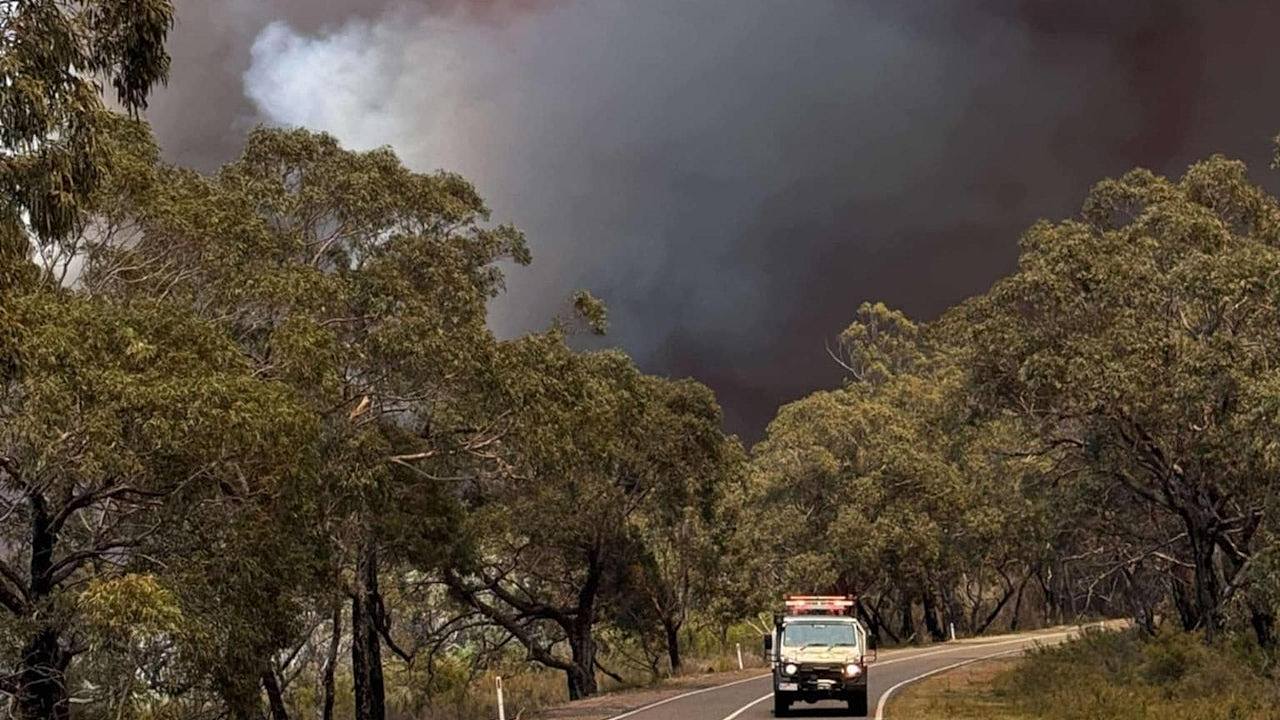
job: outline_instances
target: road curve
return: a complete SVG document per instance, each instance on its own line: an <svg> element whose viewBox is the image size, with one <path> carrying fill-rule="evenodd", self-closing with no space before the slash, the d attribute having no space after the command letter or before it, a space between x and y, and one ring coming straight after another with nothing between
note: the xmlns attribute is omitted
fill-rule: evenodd
<svg viewBox="0 0 1280 720"><path fill-rule="evenodd" d="M881 653L878 661L869 669L869 716L880 720L890 716L885 713L887 701L905 685L915 680L962 665L994 657L1020 653L1035 645L1059 642L1078 632L1078 628L1059 628L1039 632L962 641L921 648L890 650ZM762 720L773 717L769 674L763 674L755 678L684 694L614 716L608 720ZM791 717L848 717L844 703L820 702L813 704L800 703L792 707Z"/></svg>

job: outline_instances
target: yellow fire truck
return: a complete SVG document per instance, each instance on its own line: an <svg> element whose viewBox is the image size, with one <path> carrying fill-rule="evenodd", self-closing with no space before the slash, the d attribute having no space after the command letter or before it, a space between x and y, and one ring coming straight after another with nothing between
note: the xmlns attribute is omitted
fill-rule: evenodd
<svg viewBox="0 0 1280 720"><path fill-rule="evenodd" d="M867 714L867 665L876 658L865 629L854 615L855 599L849 596L789 595L784 600L784 612L775 613L773 631L764 637L764 648L772 668L774 710L775 716L785 716L796 701L812 703L822 700L841 700L847 702L851 715Z"/></svg>

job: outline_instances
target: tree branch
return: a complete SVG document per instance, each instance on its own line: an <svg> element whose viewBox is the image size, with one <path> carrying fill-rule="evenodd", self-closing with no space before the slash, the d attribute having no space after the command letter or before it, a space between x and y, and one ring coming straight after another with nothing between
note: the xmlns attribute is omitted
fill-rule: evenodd
<svg viewBox="0 0 1280 720"><path fill-rule="evenodd" d="M570 662L557 658L537 642L524 626L514 617L502 611L478 597L478 591L467 586L463 580L452 571L447 571L445 575L445 583L461 599L486 617L495 622L517 639L526 649L530 658L546 666L565 671L571 670L573 666Z"/></svg>

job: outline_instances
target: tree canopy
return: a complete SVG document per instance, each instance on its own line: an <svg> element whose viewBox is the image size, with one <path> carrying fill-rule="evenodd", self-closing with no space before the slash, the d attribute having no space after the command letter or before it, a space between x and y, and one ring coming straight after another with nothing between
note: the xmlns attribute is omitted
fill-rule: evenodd
<svg viewBox="0 0 1280 720"><path fill-rule="evenodd" d="M1280 414L1280 205L1235 161L1213 156L1173 180L1140 169L1096 185L1076 218L1036 224L1022 237L1018 269L989 290L924 323L875 301L861 305L827 352L848 373L843 383L785 405L750 452L725 431L715 393L695 380L650 376L620 349L598 349L609 325L605 304L582 289L542 331L497 339L486 316L508 273L533 259L518 228L493 222L478 190L458 174L411 170L388 148L359 152L309 129L253 128L240 156L210 175L166 164L139 113L169 67L163 44L174 15L168 0L0 1L0 694L22 720L83 718L239 718L438 716L437 700L467 692L484 673L553 673L571 700L623 683L681 672L690 653L727 651L785 591L855 593L858 613L877 637L907 643L1094 616L1130 616L1148 633L1173 622L1210 640L1247 630L1265 652L1274 652L1280 573L1275 512Z"/></svg>

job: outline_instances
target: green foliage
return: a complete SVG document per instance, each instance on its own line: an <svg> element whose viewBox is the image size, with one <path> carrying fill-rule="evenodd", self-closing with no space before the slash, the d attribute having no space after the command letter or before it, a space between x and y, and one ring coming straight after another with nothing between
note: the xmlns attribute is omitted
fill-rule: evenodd
<svg viewBox="0 0 1280 720"><path fill-rule="evenodd" d="M1134 633L1094 633L1074 642L1041 650L995 680L996 695L1015 710L1016 717L1125 719L1170 718L1181 720L1275 717L1278 695L1276 679L1249 655L1231 647L1205 645L1198 636L1176 632L1166 632L1146 641Z"/></svg>
<svg viewBox="0 0 1280 720"><path fill-rule="evenodd" d="M347 152L332 137L303 130L255 129L241 157L211 177L164 165L145 125L105 111L99 83L110 83L123 110L134 115L169 68L162 42L173 21L169 1L22 2L6 8L0 23L0 250L0 476L8 509L0 526L0 601L9 613L0 625L15 673L0 684L31 717L61 713L70 677L94 687L90 710L115 717L256 715L264 680L280 680L300 653L317 657L316 620L350 597L353 640L350 664L334 656L311 665L349 673L331 693L360 717L382 717L382 650L409 658L432 642L442 604L422 579L511 560L506 543L536 538L545 552L517 563L529 590L560 600L565 578L597 585L573 641L590 643L630 591L654 601L637 619L682 629L692 605L710 592L715 544L722 541L720 487L736 480L743 452L720 432L720 410L706 387L644 376L619 352L575 354L556 332L499 346L485 326L486 302L502 290L501 262L529 262L522 235L510 226L492 224L475 188L457 175L413 173L389 149ZM571 298L575 314L596 334L608 326L604 304L582 291ZM468 630L461 639L485 645L502 619L488 613L490 627ZM556 642L540 624L531 648ZM539 658L562 668L559 650ZM547 508L590 509L570 516Z"/></svg>
<svg viewBox="0 0 1280 720"><path fill-rule="evenodd" d="M1272 340L1280 314L1280 205L1247 179L1243 164L1216 157L1192 166L1177 183L1140 170L1099 184L1086 202L1082 220L1034 226L1024 237L1018 272L957 312L973 343L970 358L976 400L991 412L1018 411L1038 430L1040 453L1063 466L1074 466L1081 492L1114 494L1116 503L1103 508L1130 513L1134 520L1119 525L1129 533L1124 554L1137 554L1145 566L1168 572L1176 566L1139 548L1166 544L1195 572L1179 611L1188 627L1205 625L1211 635L1222 623L1222 610L1248 582L1248 570L1264 529L1270 527L1277 474L1271 439L1279 346Z"/></svg>
<svg viewBox="0 0 1280 720"><path fill-rule="evenodd" d="M0 162L0 237L6 244L20 234L23 226L43 245L56 243L73 231L81 220L83 206L100 181L104 163L102 132L111 119L102 99L101 81L109 81L121 106L130 113L145 108L149 89L166 78L170 62L163 43L173 23L173 8L169 0L95 0L73 3L40 0L6 4L0 15L0 147L6 151Z"/></svg>
<svg viewBox="0 0 1280 720"><path fill-rule="evenodd" d="M120 637L121 626L108 622L133 619L133 630L148 638L178 639L172 628L182 620L181 602L160 580L175 559L190 557L184 526L201 517L201 509L277 491L305 462L314 427L286 386L256 377L235 345L212 325L170 305L140 302L126 306L66 293L38 292L15 297L9 306L21 333L16 355L18 371L0 390L0 481L5 488L0 594L16 641L2 661L30 672L28 663L49 661L30 650L31 636L51 638L43 650L56 662L72 663L84 643L97 655L70 668L93 676L99 666L117 679L126 667L147 667L164 648L140 637ZM114 663L95 664L109 654L118 656Z"/></svg>
<svg viewBox="0 0 1280 720"><path fill-rule="evenodd" d="M920 328L902 313L889 308L882 303L864 303L857 309L855 321L840 334L839 343L843 357L837 360L859 381L874 385L883 383L895 375L912 370L925 360Z"/></svg>
<svg viewBox="0 0 1280 720"><path fill-rule="evenodd" d="M505 409L507 428L498 444L505 467L483 479L470 503L469 534L478 541L470 563L448 573L449 586L463 603L511 633L538 662L566 671L573 696L594 693L595 625L611 617L632 628L651 620L680 628L695 590L693 576L702 564L717 488L732 476L740 455L720 431L720 411L708 389L692 381L670 382L642 375L625 355L614 351L579 353L568 347L560 330L504 343L498 354L498 407ZM554 653L554 646L566 640L571 649L568 657ZM658 618L637 600L646 596Z"/></svg>
<svg viewBox="0 0 1280 720"><path fill-rule="evenodd" d="M178 633L182 628L183 622L182 612L175 595L160 584L154 576L131 574L112 578L103 578L91 580L76 600L86 627L91 628L90 634L99 638L99 642L117 642L127 645L149 636Z"/></svg>
<svg viewBox="0 0 1280 720"><path fill-rule="evenodd" d="M751 520L737 549L750 569L739 579L762 607L782 592L853 592L863 599L862 611L876 632L892 639L912 635L916 604L921 602L930 633L939 638L943 624L935 605L963 631L982 632L1026 585L1026 576L1040 559L1046 535L1044 506L1024 484L1041 469L1034 460L1008 458L1002 452L1024 438L1016 421L974 423L967 413L965 375L953 349L933 338L946 336L932 328L922 329L883 305L864 305L842 340L843 364L854 376L843 389L816 393L781 409L763 441L754 448L751 469Z"/></svg>
<svg viewBox="0 0 1280 720"><path fill-rule="evenodd" d="M167 71L168 0L7 3L0 17L0 642L0 686L24 718L60 716L70 688L84 688L85 717L259 717L265 694L310 717L327 703L362 720L382 720L388 707L411 715L488 712L474 692L495 673L516 673L530 693L549 701L547 673L564 675L572 699L598 691L600 669L622 684L683 672L682 651L721 667L731 642L757 640L748 619L789 591L857 592L861 617L888 639L941 638L947 621L966 633L1096 613L1132 615L1149 635L1172 618L1214 640L1221 630L1250 628L1263 646L1272 642L1280 592L1274 511L1280 475L1280 206L1233 161L1211 157L1175 181L1141 170L1096 185L1076 220L1037 224L1024 235L1017 273L932 323L920 324L880 303L863 303L830 354L850 374L845 385L785 405L750 455L724 432L715 394L695 381L648 377L619 351L577 352L565 337L578 323L601 335L609 324L604 304L583 290L549 332L498 342L487 328L487 303L503 290L503 265L531 260L520 231L493 223L475 188L457 174L412 172L388 148L353 153L325 133L255 128L240 157L210 177L164 164L145 124L105 111L100 82L134 115ZM1208 713L1205 695L1244 713L1259 708L1269 649L1242 654L1165 633L1149 643L1102 636L1042 655L1003 687L1041 710L1104 717L1115 708L1176 703ZM1053 674L1070 668L1100 689L1086 701ZM1229 677L1248 678L1244 694L1222 699Z"/></svg>
<svg viewBox="0 0 1280 720"><path fill-rule="evenodd" d="M888 714L930 720L961 718L1008 720L1096 718L1100 720L1204 720L1225 718L1262 720L1276 717L1277 685L1273 670L1265 663L1255 644L1205 645L1199 635L1177 632L1163 632L1153 638L1127 632L1088 633L1084 638L1041 650L1023 658L988 661L929 678L906 689L889 703Z"/></svg>
<svg viewBox="0 0 1280 720"><path fill-rule="evenodd" d="M258 129L250 134L243 155L211 178L158 164L125 126L117 164L125 183L111 187L88 251L82 283L94 294L129 302L146 297L190 308L225 329L260 376L286 384L304 400L307 415L318 422L317 462L298 482L254 512L270 532L234 522L220 526L236 532L198 534L229 549L281 559L231 567L212 556L192 566L218 577L216 584L193 578L204 617L224 629L204 651L221 678L214 683L227 702L254 710L259 677L289 645L306 640L297 617L309 606L329 607L335 596L355 595L352 624L364 634L351 659L368 673L381 673L380 644L394 642L377 579L385 567L429 570L463 553L466 540L452 478L476 472L501 429L484 410L494 385L496 344L485 324L485 303L502 288L499 260L529 261L521 234L510 226L489 226L487 210L470 184L453 174L413 174L388 148L361 153L345 150L330 136L299 130ZM380 705L376 678L357 687L358 703Z"/></svg>
<svg viewBox="0 0 1280 720"><path fill-rule="evenodd" d="M572 302L575 313L583 320L595 335L605 335L608 329L607 310L604 303L585 290L579 290L572 295Z"/></svg>
<svg viewBox="0 0 1280 720"><path fill-rule="evenodd" d="M1186 628L1205 627L1210 637L1228 622L1251 626L1263 643L1271 642L1276 607L1270 575L1278 453L1274 439L1277 352L1273 329L1280 323L1280 204L1248 180L1243 164L1218 157L1194 165L1176 183L1141 170L1099 184L1087 198L1080 220L1035 225L1024 235L1018 272L924 328L880 304L863 304L833 356L852 376L845 389L817 393L782 409L753 454L751 499L763 537L743 537L736 549L758 569L739 580L774 591L809 589L857 590L871 624L892 633L880 610L892 606L906 634L913 632L916 602L937 637L935 609L968 631L981 631L1014 603L1010 623L1016 623L1029 584L1047 614L1127 611L1152 631L1159 616L1177 616Z"/></svg>

